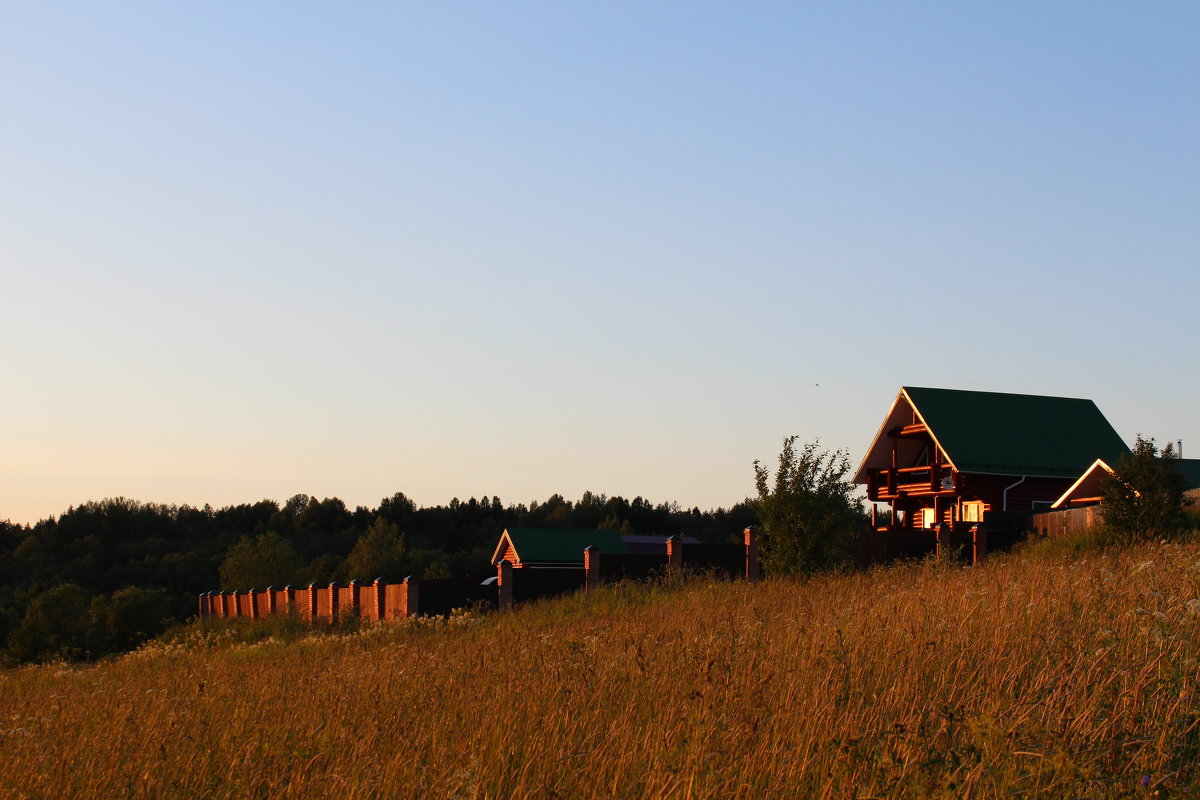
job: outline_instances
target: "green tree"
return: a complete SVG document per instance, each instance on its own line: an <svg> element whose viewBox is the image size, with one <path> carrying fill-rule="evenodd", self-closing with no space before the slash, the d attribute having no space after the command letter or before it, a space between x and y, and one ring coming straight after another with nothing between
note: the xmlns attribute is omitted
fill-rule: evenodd
<svg viewBox="0 0 1200 800"><path fill-rule="evenodd" d="M27 607L21 624L9 637L9 652L17 661L42 661L58 659L74 660L83 657L88 651L90 629L89 620L89 606L92 598L84 589L74 584L62 583L36 596Z"/></svg>
<svg viewBox="0 0 1200 800"><path fill-rule="evenodd" d="M762 533L762 556L764 569L771 575L807 574L836 565L846 557L846 545L862 522L860 503L851 497L854 486L845 478L851 469L848 455L845 450L828 451L821 448L818 442L807 443L797 452L795 446L797 437L789 436L784 441L772 484L770 471L756 460L754 466L758 496L754 508Z"/></svg>
<svg viewBox="0 0 1200 800"><path fill-rule="evenodd" d="M406 574L407 560L404 536L396 524L388 521L382 516L377 516L362 536L358 539L345 562L341 572L346 579L357 578L365 582L380 577L393 581L401 580Z"/></svg>
<svg viewBox="0 0 1200 800"><path fill-rule="evenodd" d="M1184 477L1178 470L1179 457L1170 442L1159 452L1153 438L1145 439L1139 434L1132 452L1122 457L1114 467L1115 474L1105 479L1102 490L1104 522L1110 531L1122 540L1129 541L1174 534L1184 526L1185 518Z"/></svg>
<svg viewBox="0 0 1200 800"><path fill-rule="evenodd" d="M230 547L219 569L221 587L226 590L264 589L270 586L280 587L291 584L299 585L306 582L306 571L293 545L277 533L269 532L257 537L244 537Z"/></svg>
<svg viewBox="0 0 1200 800"><path fill-rule="evenodd" d="M172 618L168 593L160 589L145 589L141 587L128 587L117 591L108 597L98 596L92 600L89 616L95 652L125 652L131 650L139 644L165 630Z"/></svg>

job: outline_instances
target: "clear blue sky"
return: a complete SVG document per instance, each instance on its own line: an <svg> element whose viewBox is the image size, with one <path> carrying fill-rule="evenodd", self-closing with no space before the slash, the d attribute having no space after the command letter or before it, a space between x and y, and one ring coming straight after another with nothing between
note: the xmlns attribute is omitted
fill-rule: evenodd
<svg viewBox="0 0 1200 800"><path fill-rule="evenodd" d="M1125 438L1184 439L1186 455L1200 455L1195 305L1200 282L1200 3L1081 3L140 3L13 3L0 27L0 347L5 379L0 390L0 517L25 523L104 496L216 506L305 493L369 506L399 490L425 505L486 493L516 503L587 490L709 507L732 504L752 492L752 461L774 459L786 434L845 448L858 460L901 384L1092 397Z"/></svg>

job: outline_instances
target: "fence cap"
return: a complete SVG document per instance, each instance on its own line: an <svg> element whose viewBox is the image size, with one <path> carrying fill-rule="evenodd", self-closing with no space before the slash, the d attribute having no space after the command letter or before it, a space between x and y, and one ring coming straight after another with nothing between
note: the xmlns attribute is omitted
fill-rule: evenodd
<svg viewBox="0 0 1200 800"><path fill-rule="evenodd" d="M404 578L402 582L405 583L415 582L415 578L411 575L409 575Z"/></svg>
<svg viewBox="0 0 1200 800"><path fill-rule="evenodd" d="M380 577L376 577L373 582L373 584L379 585L378 584L382 583L383 579L381 575Z"/></svg>
<svg viewBox="0 0 1200 800"><path fill-rule="evenodd" d="M275 587L273 585L269 585L266 589L265 591L274 591Z"/></svg>

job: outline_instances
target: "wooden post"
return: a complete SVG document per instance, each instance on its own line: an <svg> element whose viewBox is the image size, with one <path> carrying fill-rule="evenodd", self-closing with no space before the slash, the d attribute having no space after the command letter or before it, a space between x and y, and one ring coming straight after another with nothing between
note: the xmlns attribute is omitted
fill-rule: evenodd
<svg viewBox="0 0 1200 800"><path fill-rule="evenodd" d="M670 537L666 540L667 562L667 570L669 575L677 575L680 571L683 565L683 547L681 537L677 534Z"/></svg>
<svg viewBox="0 0 1200 800"><path fill-rule="evenodd" d="M513 574L512 563L507 560L501 560L497 566L498 572L498 602L499 610L504 611L510 610L514 602L513 591Z"/></svg>
<svg viewBox="0 0 1200 800"><path fill-rule="evenodd" d="M988 543L986 525L979 523L971 527L973 550L973 564L978 565L986 558L988 550Z"/></svg>
<svg viewBox="0 0 1200 800"><path fill-rule="evenodd" d="M598 587L600 580L600 555L598 550L594 545L590 545L584 548L583 555L583 561L585 573L585 592L589 593Z"/></svg>
<svg viewBox="0 0 1200 800"><path fill-rule="evenodd" d="M758 527L749 525L744 531L745 555L745 578L752 583L758 583L761 579L761 563L759 536Z"/></svg>
<svg viewBox="0 0 1200 800"><path fill-rule="evenodd" d="M934 526L935 539L936 543L935 550L935 557L940 560L944 557L948 557L949 553L949 545L948 538L945 533L942 525L938 524Z"/></svg>

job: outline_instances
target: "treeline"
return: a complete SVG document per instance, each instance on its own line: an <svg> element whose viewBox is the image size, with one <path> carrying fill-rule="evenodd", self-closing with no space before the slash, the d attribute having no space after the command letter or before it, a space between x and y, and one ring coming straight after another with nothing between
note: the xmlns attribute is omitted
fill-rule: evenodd
<svg viewBox="0 0 1200 800"><path fill-rule="evenodd" d="M29 526L0 522L0 656L9 663L57 659L91 658L128 649L195 613L195 595L211 589L241 589L350 580L452 577L485 573L500 533L505 527L600 528L642 535L686 535L708 542L736 541L742 529L754 521L748 502L708 511L587 492L574 503L557 494L540 503L507 505L495 496L420 508L401 492L383 500L377 508L349 508L339 499L296 495L281 505L271 500L222 508L156 505L119 498L87 503Z"/></svg>

